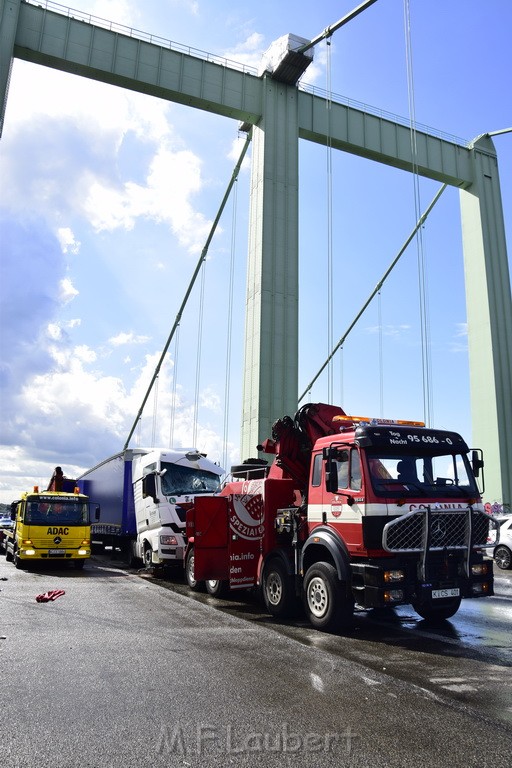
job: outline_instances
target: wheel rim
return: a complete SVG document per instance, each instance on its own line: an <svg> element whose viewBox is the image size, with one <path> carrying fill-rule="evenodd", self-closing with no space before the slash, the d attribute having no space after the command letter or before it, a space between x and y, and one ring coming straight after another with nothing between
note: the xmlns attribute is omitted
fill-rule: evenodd
<svg viewBox="0 0 512 768"><path fill-rule="evenodd" d="M214 590L218 587L219 581L217 580L207 580L206 583L208 587L212 590Z"/></svg>
<svg viewBox="0 0 512 768"><path fill-rule="evenodd" d="M283 593L283 587L281 579L275 571L272 571L267 578L266 589L268 601L271 605L276 606L280 603Z"/></svg>
<svg viewBox="0 0 512 768"><path fill-rule="evenodd" d="M194 556L195 555L191 554L188 559L187 572L187 579L190 586L195 586L196 582L194 575Z"/></svg>
<svg viewBox="0 0 512 768"><path fill-rule="evenodd" d="M324 580L318 577L314 577L309 583L307 591L307 598L308 608L315 617L321 618L326 614L329 603L329 595Z"/></svg>
<svg viewBox="0 0 512 768"><path fill-rule="evenodd" d="M511 554L505 548L501 547L496 550L495 555L495 560L499 567L503 569L507 569L510 567L511 559Z"/></svg>
<svg viewBox="0 0 512 768"><path fill-rule="evenodd" d="M146 548L144 554L145 554L144 561L146 566L151 566L152 564L152 551L148 548Z"/></svg>

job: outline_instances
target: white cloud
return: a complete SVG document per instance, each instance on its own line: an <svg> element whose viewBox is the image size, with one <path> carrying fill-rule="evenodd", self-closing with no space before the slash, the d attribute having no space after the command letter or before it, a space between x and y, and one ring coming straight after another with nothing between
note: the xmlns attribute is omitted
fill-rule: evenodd
<svg viewBox="0 0 512 768"><path fill-rule="evenodd" d="M236 45L235 47L224 52L223 56L228 60L258 69L262 56L268 45L265 45L264 36L256 32L252 32L244 41Z"/></svg>
<svg viewBox="0 0 512 768"><path fill-rule="evenodd" d="M168 102L63 73L16 61L14 75L16 87L11 87L0 168L4 184L3 204L13 213L28 216L35 210L54 226L63 253L77 253L80 245L71 228L61 224L63 217L82 215L97 232L119 229L131 230L139 218L167 223L182 245L193 252L200 250L211 223L193 207L193 199L202 189L201 161L175 134L168 118L171 108ZM122 166L118 159L125 141L140 141L139 160L142 181L123 177Z"/></svg>
<svg viewBox="0 0 512 768"><path fill-rule="evenodd" d="M315 46L314 51L313 60L309 65L301 79L304 83L315 84L322 88L327 88L327 78L326 76L329 65L327 57L327 47L325 43ZM331 42L331 53L334 53L334 43ZM324 82L320 82L323 77Z"/></svg>
<svg viewBox="0 0 512 768"><path fill-rule="evenodd" d="M115 347L130 344L139 344L146 343L151 338L147 336L134 334L133 332L121 332L116 337L112 337L108 340L111 345Z"/></svg>
<svg viewBox="0 0 512 768"><path fill-rule="evenodd" d="M119 227L130 231L139 217L168 222L181 244L194 252L199 250L210 229L211 224L202 214L194 211L189 199L202 188L201 163L198 157L189 151L182 150L176 151L162 144L157 151L150 163L145 185L128 181L121 185L111 182L107 183L99 179L91 179L83 206L84 213L96 231L107 230L111 231Z"/></svg>
<svg viewBox="0 0 512 768"><path fill-rule="evenodd" d="M80 4L81 10L87 9L88 13L101 19L124 24L128 26L133 23L134 15L134 11L131 3L126 0L95 0L91 4L83 1Z"/></svg>
<svg viewBox="0 0 512 768"><path fill-rule="evenodd" d="M73 355L80 360L86 363L91 363L97 360L97 356L96 352L86 345L80 345L75 347L73 351Z"/></svg>
<svg viewBox="0 0 512 768"><path fill-rule="evenodd" d="M388 324L381 327L380 325L368 326L365 331L370 334L376 334L380 332L385 336L391 336L396 337L401 336L407 334L411 330L411 326L407 324L392 325Z"/></svg>
<svg viewBox="0 0 512 768"><path fill-rule="evenodd" d="M468 348L468 332L467 323L455 323L455 329L454 339L449 344L449 351L456 354L463 353L467 354Z"/></svg>
<svg viewBox="0 0 512 768"><path fill-rule="evenodd" d="M69 227L62 227L57 229L57 237L59 241L63 253L69 253L78 254L80 247L80 242L76 240L74 235L72 231Z"/></svg>
<svg viewBox="0 0 512 768"><path fill-rule="evenodd" d="M221 411L221 401L218 393L214 392L209 388L205 388L200 394L200 403L201 407L212 411L220 413Z"/></svg>
<svg viewBox="0 0 512 768"><path fill-rule="evenodd" d="M50 323L47 328L48 338L55 341L62 338L62 330L60 326L56 323Z"/></svg>
<svg viewBox="0 0 512 768"><path fill-rule="evenodd" d="M228 155L229 158L235 165L239 159L244 146L247 140L245 135L238 135L233 141ZM241 170L249 172L251 164L250 153L250 148L249 148L242 163Z"/></svg>
<svg viewBox="0 0 512 768"><path fill-rule="evenodd" d="M62 304L66 304L73 300L80 292L76 289L75 289L70 279L68 278L63 278L59 283L59 298Z"/></svg>

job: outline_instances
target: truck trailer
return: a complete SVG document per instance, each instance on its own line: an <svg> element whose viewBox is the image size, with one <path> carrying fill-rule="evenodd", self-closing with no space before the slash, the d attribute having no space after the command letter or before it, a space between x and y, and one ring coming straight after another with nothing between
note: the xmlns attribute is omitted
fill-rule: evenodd
<svg viewBox="0 0 512 768"><path fill-rule="evenodd" d="M197 499L187 514L187 549L184 569L190 588L195 589L206 581L232 589L257 588L261 593L268 613L279 618L293 615L301 602L313 627L331 631L351 626L355 609L381 609L409 603L423 619L447 619L456 613L463 598L482 598L493 594L493 562L485 557L490 528L497 525L485 511L476 479L483 486L483 458L480 450L470 451L462 437L454 432L427 428L420 422L398 421L349 416L339 407L325 404L307 404L292 418L287 416L274 423L271 437L257 449L274 457L270 467L265 460L251 460L232 468L232 478L215 497Z"/></svg>
<svg viewBox="0 0 512 768"><path fill-rule="evenodd" d="M146 567L182 565L185 548L186 511L192 504L197 495L210 494L219 491L223 469L196 450L184 451L150 448L134 448L125 450L106 459L77 478L78 487L101 505L101 522L92 526L92 542L101 546L112 546L114 550L120 549L131 564L141 559Z"/></svg>

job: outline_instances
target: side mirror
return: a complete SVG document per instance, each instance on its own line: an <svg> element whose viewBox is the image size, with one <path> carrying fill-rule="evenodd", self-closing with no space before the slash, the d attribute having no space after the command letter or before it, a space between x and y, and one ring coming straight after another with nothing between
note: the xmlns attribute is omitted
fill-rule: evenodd
<svg viewBox="0 0 512 768"><path fill-rule="evenodd" d="M95 509L95 521L99 521L100 517L100 507L98 504Z"/></svg>
<svg viewBox="0 0 512 768"><path fill-rule="evenodd" d="M474 475L476 478L480 476L480 471L484 466L484 462L482 452L479 448L472 450L472 455L471 462Z"/></svg>

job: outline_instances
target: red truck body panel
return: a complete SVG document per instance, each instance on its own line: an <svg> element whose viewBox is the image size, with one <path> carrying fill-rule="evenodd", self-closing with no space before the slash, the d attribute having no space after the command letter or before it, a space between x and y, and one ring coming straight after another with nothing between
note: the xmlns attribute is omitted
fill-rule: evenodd
<svg viewBox="0 0 512 768"><path fill-rule="evenodd" d="M198 498L195 507L187 513L187 534L193 538L195 551L195 576L197 580L216 579L229 581L231 589L247 588L257 584L263 554L278 546L278 536L274 524L278 509L293 506L296 500L295 484L292 480L272 479L228 483L218 497Z"/></svg>

